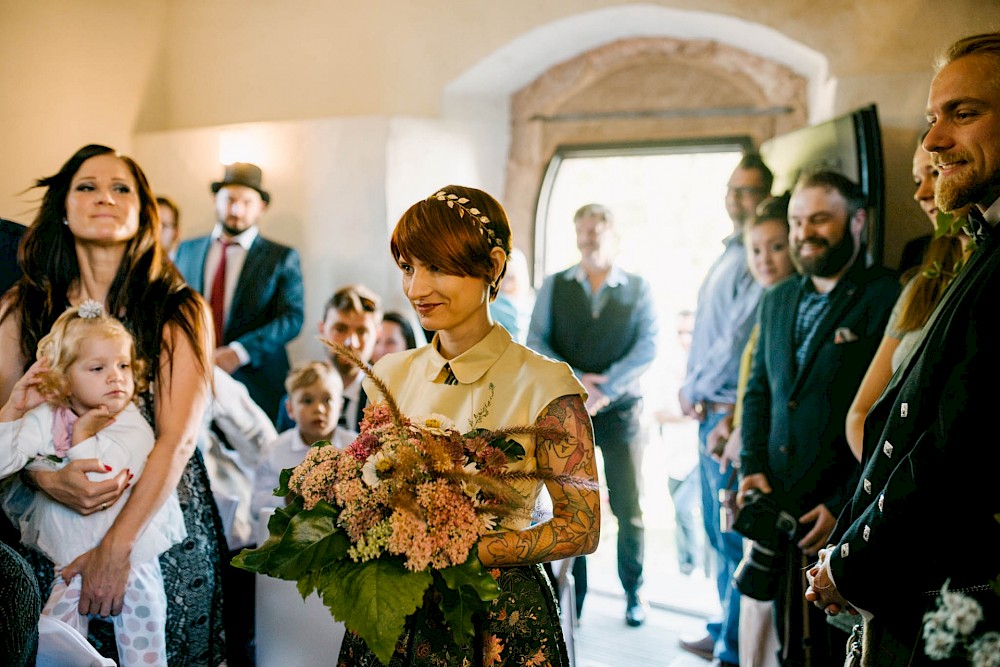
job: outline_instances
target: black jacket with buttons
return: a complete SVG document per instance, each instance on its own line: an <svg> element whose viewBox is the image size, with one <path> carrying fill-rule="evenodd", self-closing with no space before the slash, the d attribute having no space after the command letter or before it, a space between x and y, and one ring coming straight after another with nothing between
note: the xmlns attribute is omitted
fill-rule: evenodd
<svg viewBox="0 0 1000 667"><path fill-rule="evenodd" d="M1000 493L997 489L1000 454L996 423L1000 408L1000 344L995 316L1000 305L1000 240L995 232L976 252L948 290L925 328L925 337L894 377L867 417L864 444L864 467L861 479L834 532L830 568L839 591L851 603L870 612L898 636L900 646L914 646L918 640L922 614L934 600L927 595L951 579L951 589L985 585L1000 572L996 547L1000 542ZM906 655L896 660L881 655L876 664L906 664Z"/></svg>

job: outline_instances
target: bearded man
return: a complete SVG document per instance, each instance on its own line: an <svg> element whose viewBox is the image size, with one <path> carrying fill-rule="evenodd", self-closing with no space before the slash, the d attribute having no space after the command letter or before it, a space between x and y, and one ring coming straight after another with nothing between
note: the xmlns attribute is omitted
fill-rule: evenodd
<svg viewBox="0 0 1000 667"><path fill-rule="evenodd" d="M817 665L840 664L847 635L829 625L820 611L804 603L804 568L826 544L837 516L847 502L857 476L857 464L846 441L845 422L847 411L879 344L899 289L897 280L885 269L866 266L863 242L866 215L861 187L838 172L819 171L803 175L793 190L788 209L792 257L802 277L785 281L763 295L758 312L760 335L743 404L743 450L741 454L740 501L751 488L770 495L778 507L799 520L793 537L775 536L776 554L772 576L778 578L777 613L782 665Z"/></svg>

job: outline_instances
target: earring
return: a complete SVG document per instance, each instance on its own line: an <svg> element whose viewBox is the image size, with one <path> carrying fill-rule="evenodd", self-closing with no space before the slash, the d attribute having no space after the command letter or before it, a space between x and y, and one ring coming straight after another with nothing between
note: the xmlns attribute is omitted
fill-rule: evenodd
<svg viewBox="0 0 1000 667"><path fill-rule="evenodd" d="M69 226L69 224L68 219L64 217L63 223L65 226Z"/></svg>

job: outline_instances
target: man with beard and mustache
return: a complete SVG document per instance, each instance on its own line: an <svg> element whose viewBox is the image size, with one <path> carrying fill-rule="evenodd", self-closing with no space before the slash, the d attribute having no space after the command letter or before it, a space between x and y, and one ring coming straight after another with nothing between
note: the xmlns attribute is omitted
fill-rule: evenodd
<svg viewBox="0 0 1000 667"><path fill-rule="evenodd" d="M246 386L252 398L274 422L277 416L285 378L290 367L285 345L299 334L304 320L303 285L299 256L296 250L264 238L259 232L259 223L270 202L270 195L262 186L262 172L258 166L248 163L226 165L223 179L212 184L217 222L211 234L182 242L178 247L174 262L191 287L203 294L211 306L215 328L214 363Z"/></svg>
<svg viewBox="0 0 1000 667"><path fill-rule="evenodd" d="M977 599L985 611L975 635L1000 628L1000 600L989 585L1000 569L993 545L1000 543L1000 496L996 492L996 472L1000 466L1000 450L988 435L996 404L996 385L1000 364L995 312L1000 291L1000 251L996 229L1000 215L1000 32L962 38L943 54L929 92L927 115L931 128L922 142L939 172L935 199L939 209L951 212L971 204L968 228L977 246L925 326L923 340L896 373L866 418L863 448L865 465L852 499L839 518L829 547L821 551L819 564L808 572L811 584L806 598L831 615L846 611L864 618L863 664L893 667L927 662L932 645L921 633L925 613L934 609L936 595L944 586ZM928 522L928 516L942 517L942 521Z"/></svg>
<svg viewBox="0 0 1000 667"><path fill-rule="evenodd" d="M379 296L363 284L349 284L338 289L325 305L322 320L318 326L320 339L338 343L353 350L363 362L371 363L382 321L383 315ZM335 354L330 353L330 361L339 373L343 384L343 398L338 426L357 433L367 400L366 395L362 388L363 373L355 365ZM294 426L295 422L289 416L282 399L277 426L279 433Z"/></svg>
<svg viewBox="0 0 1000 667"><path fill-rule="evenodd" d="M751 488L770 495L778 507L799 520L795 537L780 542L773 574L779 581L776 601L781 665L829 665L842 660L846 634L829 626L821 611L803 603L805 565L826 545L837 515L848 501L858 467L847 443L845 429L846 413L879 344L900 286L890 271L866 266L862 241L866 218L861 187L837 172L819 171L803 175L793 190L788 209L792 258L802 277L784 281L763 294L758 310L759 336L743 404L743 442L739 501Z"/></svg>

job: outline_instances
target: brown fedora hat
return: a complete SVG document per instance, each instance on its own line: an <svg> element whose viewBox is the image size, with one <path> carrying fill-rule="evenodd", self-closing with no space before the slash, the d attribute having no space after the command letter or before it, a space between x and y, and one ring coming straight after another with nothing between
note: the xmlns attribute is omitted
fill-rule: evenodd
<svg viewBox="0 0 1000 667"><path fill-rule="evenodd" d="M226 165L223 180L211 184L211 192L216 193L223 187L230 185L239 185L248 187L257 191L261 196L266 205L270 203L270 194L262 188L262 171L258 166L251 163L237 162Z"/></svg>

